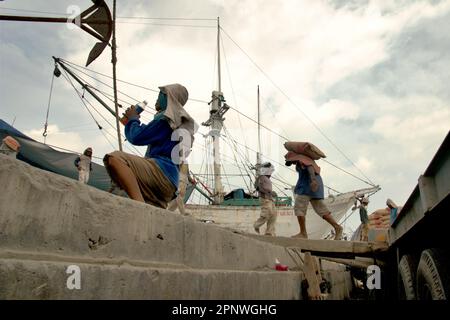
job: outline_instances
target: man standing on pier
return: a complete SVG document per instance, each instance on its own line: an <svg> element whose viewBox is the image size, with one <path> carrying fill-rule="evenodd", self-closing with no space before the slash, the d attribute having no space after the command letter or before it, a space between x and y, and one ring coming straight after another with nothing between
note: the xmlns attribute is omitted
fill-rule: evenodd
<svg viewBox="0 0 450 320"><path fill-rule="evenodd" d="M270 178L274 171L274 168L272 164L267 162L260 165L260 174L255 184L260 197L261 207L261 213L259 218L254 224L255 231L259 234L260 232L260 227L266 223L267 223L267 227L264 235L275 236L275 225L277 218L277 213L274 206L273 199L274 193L272 190L272 183Z"/></svg>

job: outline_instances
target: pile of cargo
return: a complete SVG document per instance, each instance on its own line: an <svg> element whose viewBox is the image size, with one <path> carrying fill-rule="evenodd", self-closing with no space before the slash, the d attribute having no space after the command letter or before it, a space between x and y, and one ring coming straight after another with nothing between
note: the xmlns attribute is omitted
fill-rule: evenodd
<svg viewBox="0 0 450 320"><path fill-rule="evenodd" d="M384 208L386 209L379 209L375 211L371 214L369 216L369 229L389 229L390 225L390 212L389 208Z"/></svg>

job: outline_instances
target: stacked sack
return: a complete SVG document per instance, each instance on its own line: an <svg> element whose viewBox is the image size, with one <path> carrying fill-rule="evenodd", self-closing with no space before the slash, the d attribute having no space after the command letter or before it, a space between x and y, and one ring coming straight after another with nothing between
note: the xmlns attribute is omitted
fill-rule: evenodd
<svg viewBox="0 0 450 320"><path fill-rule="evenodd" d="M322 158L326 158L325 154L317 147L311 143L307 142L295 142L291 141L285 143L284 146L288 152L285 156L286 162L299 162L306 166L312 165L317 174L320 174L320 168L314 160L318 160Z"/></svg>
<svg viewBox="0 0 450 320"><path fill-rule="evenodd" d="M386 209L381 209L377 210L371 214L369 216L369 228L372 229L389 229L390 225L390 212L389 208L384 208Z"/></svg>

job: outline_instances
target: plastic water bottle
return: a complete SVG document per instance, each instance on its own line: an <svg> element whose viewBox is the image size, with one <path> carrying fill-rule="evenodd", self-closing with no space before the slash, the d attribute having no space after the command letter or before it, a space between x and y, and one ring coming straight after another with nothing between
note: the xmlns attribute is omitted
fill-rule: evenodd
<svg viewBox="0 0 450 320"><path fill-rule="evenodd" d="M135 105L135 109L138 114L142 113L147 105L148 104L146 100L142 101ZM128 117L124 115L120 120L120 122L124 125L126 125L128 122Z"/></svg>

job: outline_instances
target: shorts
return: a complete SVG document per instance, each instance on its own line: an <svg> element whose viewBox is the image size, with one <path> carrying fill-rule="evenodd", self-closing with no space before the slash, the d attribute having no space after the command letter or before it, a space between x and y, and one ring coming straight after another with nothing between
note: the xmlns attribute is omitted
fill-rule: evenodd
<svg viewBox="0 0 450 320"><path fill-rule="evenodd" d="M317 214L322 217L327 214L331 212L330 211L327 207L322 199L311 199L311 197L307 195L297 195L296 193L295 198L294 212L296 216L306 216L309 202L310 203Z"/></svg>
<svg viewBox="0 0 450 320"><path fill-rule="evenodd" d="M168 202L175 198L176 188L164 174L154 159L145 158L119 151L115 151L106 155L104 159L105 168L113 181L120 186L119 181L115 181L115 177L110 173L108 161L107 162L108 157L114 157L128 166L134 174L145 202L161 208L167 208Z"/></svg>

